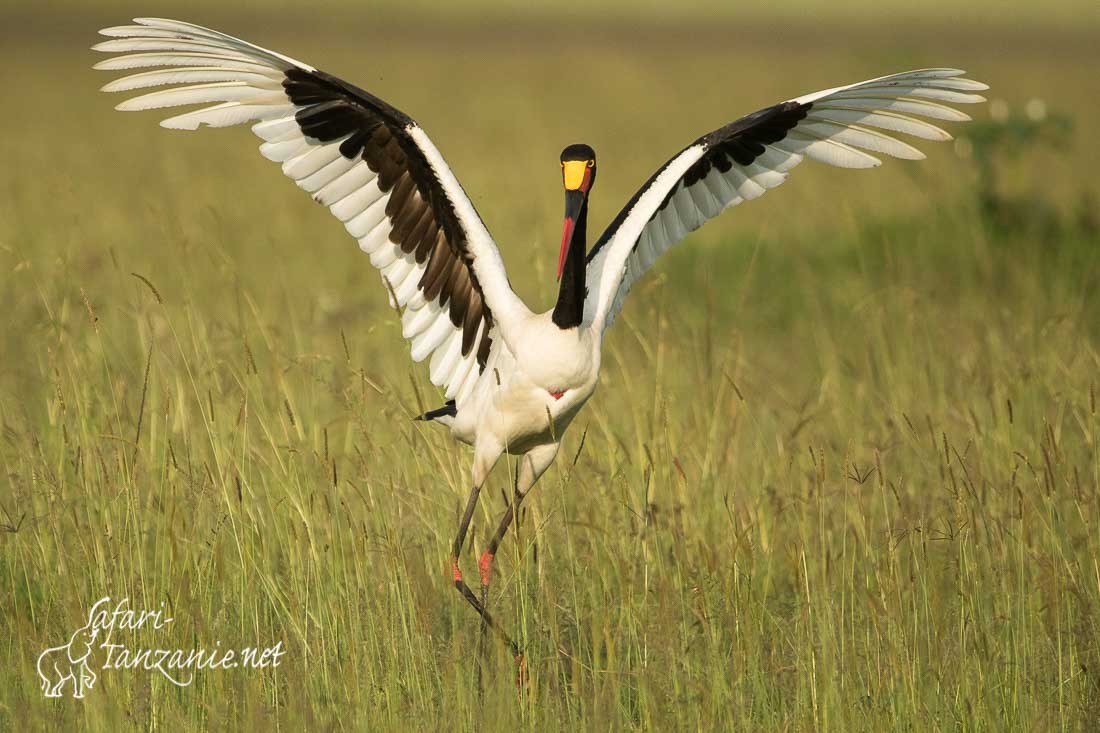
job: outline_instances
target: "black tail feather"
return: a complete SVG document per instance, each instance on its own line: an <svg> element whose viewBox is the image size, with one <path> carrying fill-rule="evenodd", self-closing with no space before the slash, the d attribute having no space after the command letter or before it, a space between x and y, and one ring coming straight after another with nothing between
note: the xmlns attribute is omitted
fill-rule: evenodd
<svg viewBox="0 0 1100 733"><path fill-rule="evenodd" d="M414 418L414 420L421 421L430 421L438 418L447 416L454 417L457 412L455 400L449 400L444 406L428 411Z"/></svg>

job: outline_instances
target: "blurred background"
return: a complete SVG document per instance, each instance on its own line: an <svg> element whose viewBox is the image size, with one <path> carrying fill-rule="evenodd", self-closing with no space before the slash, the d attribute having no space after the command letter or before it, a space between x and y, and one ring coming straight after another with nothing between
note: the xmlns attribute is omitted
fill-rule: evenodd
<svg viewBox="0 0 1100 733"><path fill-rule="evenodd" d="M0 139L0 582L14 598L0 610L0 640L16 663L0 665L0 730L32 721L101 727L268 727L275 718L297 727L504 726L682 729L1084 729L1100 716L1099 538L1100 180L1096 173L1100 7L1094 0L775 2L449 2L54 0L0 8L0 52L6 91ZM563 202L557 155L567 143L589 142L600 157L588 234L593 239L652 171L691 140L750 111L801 94L916 67L955 66L992 87L950 144L915 141L929 159L854 172L805 163L782 188L733 210L678 244L634 290L606 342L602 381L502 556L498 608L531 645L532 697L516 699L511 659L497 658L482 698L471 683L476 626L444 581L444 567L469 461L443 431L407 419L438 402L424 368L411 366L377 274L340 226L258 154L248 130L163 131L156 113L122 114L99 88L117 75L92 71L97 29L152 14L199 22L302 60L371 91L417 119L441 149L498 241L515 288L535 310L551 308ZM168 643L285 639L291 663L276 676L215 676L182 694L136 674L108 674L83 708L44 706L30 665L46 639L62 639L90 600L106 594L170 600L180 619ZM499 468L475 521L475 539L502 511L508 471Z"/></svg>

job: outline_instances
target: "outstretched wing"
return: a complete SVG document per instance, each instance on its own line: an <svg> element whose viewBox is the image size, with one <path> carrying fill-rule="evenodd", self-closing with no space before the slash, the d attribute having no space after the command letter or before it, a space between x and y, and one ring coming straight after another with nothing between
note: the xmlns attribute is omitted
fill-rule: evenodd
<svg viewBox="0 0 1100 733"><path fill-rule="evenodd" d="M99 32L112 39L98 44L94 50L121 54L96 64L97 70L155 69L132 74L105 85L104 91L121 92L171 85L170 89L148 92L120 103L116 108L125 111L157 109L199 104L203 107L162 120L162 127L193 130L200 126L223 127L248 122L261 140L260 153L281 165L284 173L337 216L380 272L394 304L403 308L403 334L411 343L412 360L419 362L430 356L430 379L461 403L472 389L490 354L495 311L516 308L518 299L510 288L498 250L466 194L430 139L411 118L370 93L296 60L201 26L166 19L135 19L136 25L107 28Z"/></svg>
<svg viewBox="0 0 1100 733"><path fill-rule="evenodd" d="M604 329L612 323L633 283L649 269L660 254L694 230L729 207L757 197L784 182L789 171L808 157L837 167L864 168L880 166L880 160L866 151L907 159L924 158L918 149L879 130L938 141L951 140L949 133L919 117L948 121L967 121L970 117L944 104L984 102L984 98L972 93L989 88L985 84L962 78L965 72L955 69L927 69L897 74L810 94L757 111L699 138L660 168L620 212L589 254L586 274L589 290L585 305L585 321Z"/></svg>

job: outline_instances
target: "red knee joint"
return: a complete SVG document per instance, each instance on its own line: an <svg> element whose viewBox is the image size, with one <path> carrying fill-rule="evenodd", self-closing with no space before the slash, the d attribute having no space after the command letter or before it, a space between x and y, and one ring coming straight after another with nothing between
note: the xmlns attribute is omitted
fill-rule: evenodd
<svg viewBox="0 0 1100 733"><path fill-rule="evenodd" d="M459 565L458 558L455 556L452 560L452 569L454 582L458 583L462 582L463 578Z"/></svg>
<svg viewBox="0 0 1100 733"><path fill-rule="evenodd" d="M479 558L478 564L482 585L485 586L489 584L494 556L491 552L485 551Z"/></svg>

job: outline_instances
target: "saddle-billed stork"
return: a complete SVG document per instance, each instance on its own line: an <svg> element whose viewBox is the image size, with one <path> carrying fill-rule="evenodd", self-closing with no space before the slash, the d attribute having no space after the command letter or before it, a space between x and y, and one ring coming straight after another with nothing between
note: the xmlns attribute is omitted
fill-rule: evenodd
<svg viewBox="0 0 1100 733"><path fill-rule="evenodd" d="M922 152L893 136L896 132L935 142L952 139L946 131L919 118L956 122L970 118L947 105L980 102L986 85L964 78L961 69L937 68L905 72L809 94L759 110L696 139L659 168L636 193L586 253L588 201L597 171L595 151L583 143L567 146L559 156L565 192L565 221L558 262L559 296L552 311L535 314L511 289L500 253L466 193L429 137L413 119L374 95L307 64L204 27L174 20L141 18L132 25L107 28L95 50L119 54L95 65L100 70L154 69L121 77L102 88L113 93L168 86L124 101L116 109L128 111L203 105L161 121L163 127L188 130L251 123L263 154L339 219L381 274L392 304L401 309L402 331L416 363L429 358L429 379L445 391L446 405L417 417L445 425L456 440L473 446L471 488L452 548L451 569L455 586L484 620L518 650L485 609L493 558L523 498L556 457L563 433L597 387L603 339L630 289L662 253L712 217L783 183L792 169L807 158L847 169L879 166L875 153L906 159L923 159ZM465 581L458 563L480 490L494 464L506 452L519 457L515 495L479 560L481 596L475 595Z"/></svg>

